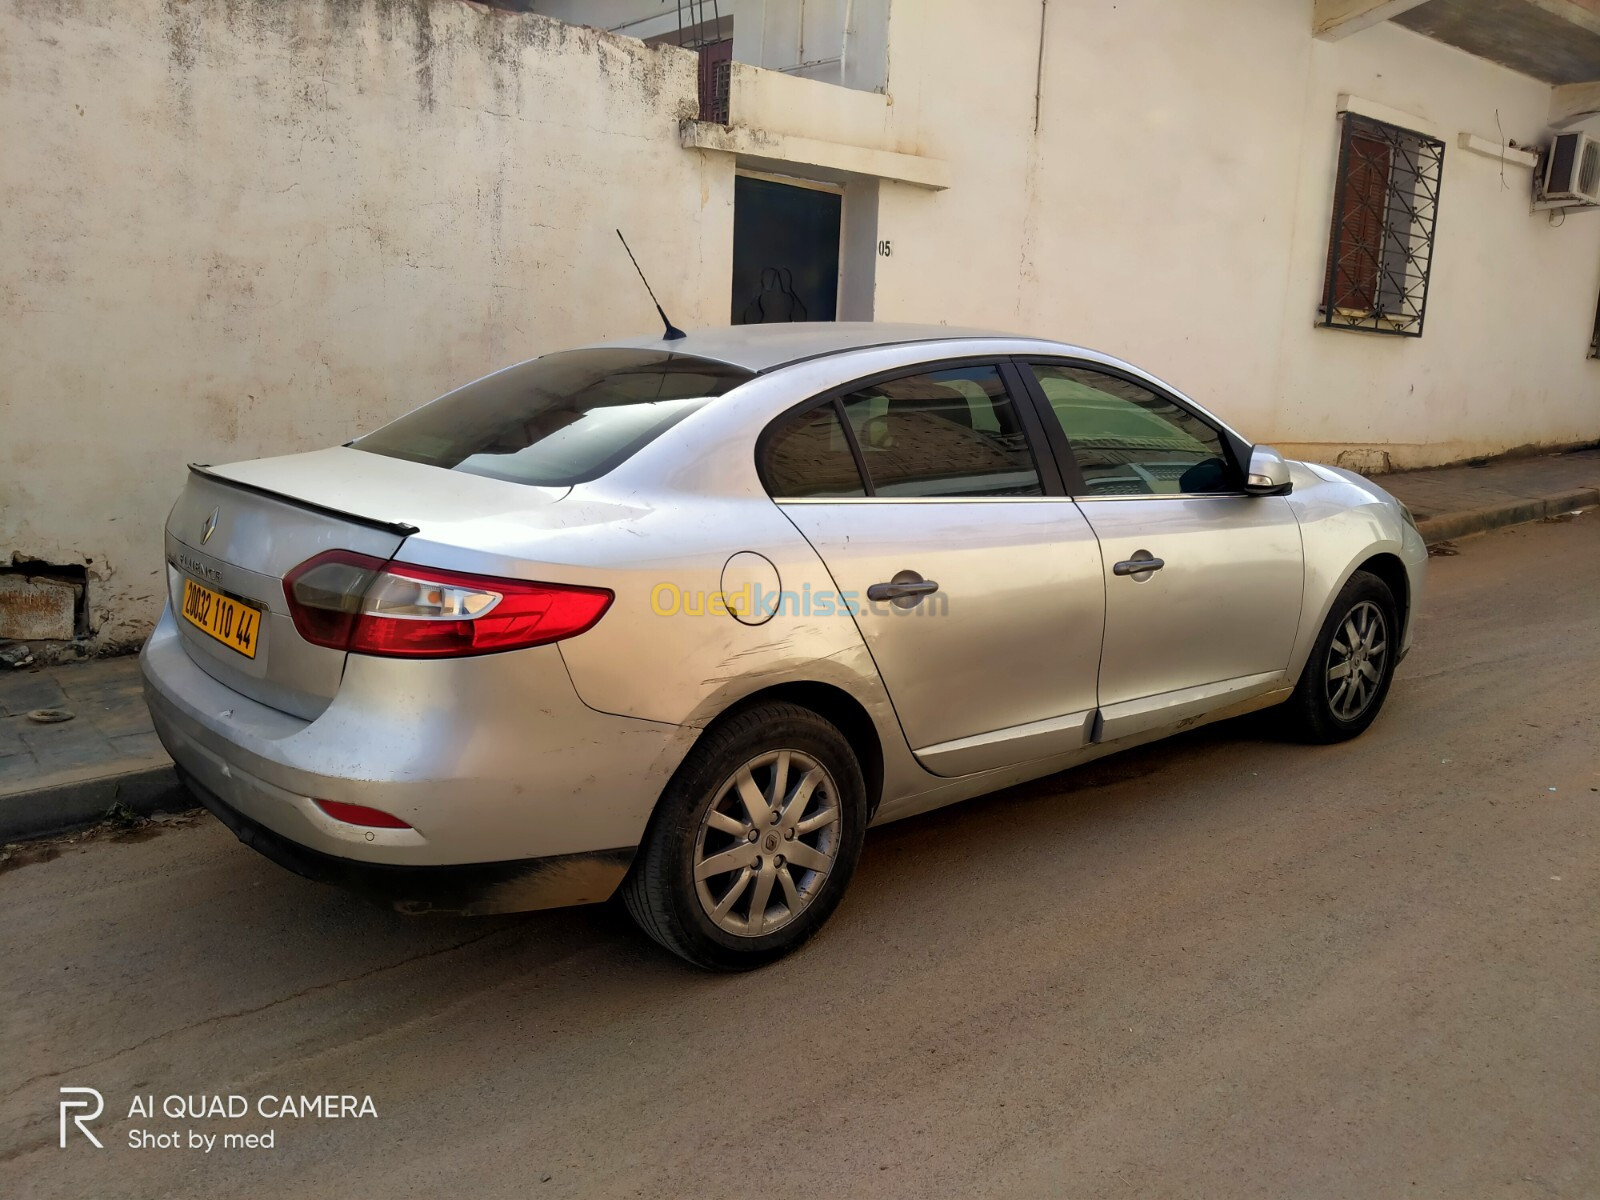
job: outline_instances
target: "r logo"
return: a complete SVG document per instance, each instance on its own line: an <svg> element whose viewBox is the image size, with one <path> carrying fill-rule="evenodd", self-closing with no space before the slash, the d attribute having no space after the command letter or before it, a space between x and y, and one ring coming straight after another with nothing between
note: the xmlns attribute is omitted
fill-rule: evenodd
<svg viewBox="0 0 1600 1200"><path fill-rule="evenodd" d="M65 1148L67 1142L68 1112L73 1109L86 1109L93 1105L93 1111L72 1116L72 1124L98 1148L103 1148L102 1144L86 1126L85 1122L100 1117L104 1107L103 1097L96 1089L83 1087L61 1087L59 1091L63 1098L59 1105L60 1148ZM92 1097L92 1101L88 1099L65 1099L68 1095Z"/></svg>

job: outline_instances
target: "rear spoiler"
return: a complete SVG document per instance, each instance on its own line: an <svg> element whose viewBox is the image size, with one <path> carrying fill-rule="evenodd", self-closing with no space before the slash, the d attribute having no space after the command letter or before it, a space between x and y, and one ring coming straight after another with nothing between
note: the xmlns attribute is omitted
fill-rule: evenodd
<svg viewBox="0 0 1600 1200"><path fill-rule="evenodd" d="M401 522L389 522L362 516L304 500L291 495L237 480L211 470L208 464L189 463L188 467L192 473L233 488L282 501L313 512L398 535L406 538L419 532L419 527Z"/></svg>

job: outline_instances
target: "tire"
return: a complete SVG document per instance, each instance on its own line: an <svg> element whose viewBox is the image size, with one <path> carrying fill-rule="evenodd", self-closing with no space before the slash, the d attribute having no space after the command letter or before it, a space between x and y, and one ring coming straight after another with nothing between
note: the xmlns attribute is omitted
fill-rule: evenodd
<svg viewBox="0 0 1600 1200"><path fill-rule="evenodd" d="M1367 571L1356 571L1337 595L1284 712L1286 731L1297 740L1318 744L1336 743L1356 737L1372 725L1386 698L1396 666L1401 628L1397 605L1387 583ZM1341 667L1347 668L1344 675L1333 674Z"/></svg>
<svg viewBox="0 0 1600 1200"><path fill-rule="evenodd" d="M691 751L662 794L621 895L634 922L662 946L699 967L719 971L742 971L766 965L793 951L815 933L837 907L859 860L868 815L862 771L848 741L833 725L813 711L786 702L756 705L711 728ZM753 916L758 899L763 903L759 920Z"/></svg>

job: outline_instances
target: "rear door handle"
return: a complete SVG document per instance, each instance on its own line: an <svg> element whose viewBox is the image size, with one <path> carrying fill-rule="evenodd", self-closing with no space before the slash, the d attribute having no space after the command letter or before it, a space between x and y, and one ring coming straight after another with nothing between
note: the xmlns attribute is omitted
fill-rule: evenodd
<svg viewBox="0 0 1600 1200"><path fill-rule="evenodd" d="M1113 567L1113 574L1117 576L1124 576L1147 575L1163 568L1165 564L1164 560L1141 552L1142 556L1116 563Z"/></svg>
<svg viewBox="0 0 1600 1200"><path fill-rule="evenodd" d="M889 601L902 608L914 607L922 598L939 591L939 585L936 581L925 579L914 571L904 570L897 573L891 581L870 585L867 591L868 600L876 602Z"/></svg>

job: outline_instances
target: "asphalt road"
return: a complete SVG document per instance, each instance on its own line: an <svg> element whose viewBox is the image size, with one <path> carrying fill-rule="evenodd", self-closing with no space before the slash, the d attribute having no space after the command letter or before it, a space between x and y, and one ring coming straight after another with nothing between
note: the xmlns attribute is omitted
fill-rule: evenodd
<svg viewBox="0 0 1600 1200"><path fill-rule="evenodd" d="M1418 642L1377 725L1355 744L1315 749L1276 743L1255 723L1234 723L873 833L851 894L828 929L797 957L754 975L715 978L681 967L605 908L476 921L400 918L287 874L241 847L208 817L136 842L97 841L0 874L0 1195L11 1197L854 1196L1592 1197L1600 1194L1600 717L1600 514L1491 534L1435 561ZM370 1095L377 1117L168 1119L164 1096ZM98 1151L76 1132L58 1148L58 1087L93 1086L106 1096ZM129 1148L130 1132L274 1133L272 1149ZM154 1116L128 1116L135 1094L154 1097Z"/></svg>

